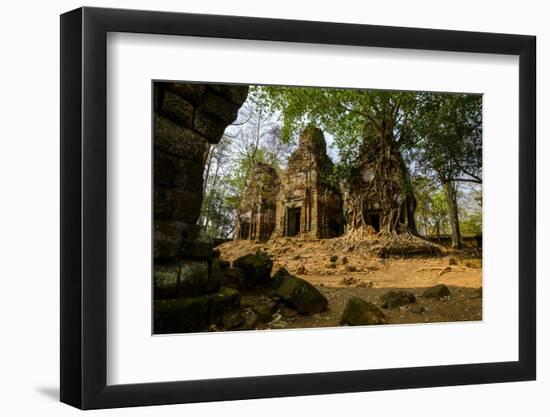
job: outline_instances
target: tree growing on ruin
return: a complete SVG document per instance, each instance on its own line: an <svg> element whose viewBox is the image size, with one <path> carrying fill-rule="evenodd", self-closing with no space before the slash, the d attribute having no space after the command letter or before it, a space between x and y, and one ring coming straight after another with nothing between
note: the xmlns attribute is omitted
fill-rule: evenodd
<svg viewBox="0 0 550 417"><path fill-rule="evenodd" d="M339 182L345 189L345 206L348 223L347 234L361 238L369 225L365 206L369 196L375 190L382 200L380 204L386 207L388 212L380 220L380 232L386 234L408 233L416 236L417 230L414 215L416 201L410 178L409 170L403 158L403 151L415 143L413 117L418 107L418 96L413 93L405 93L365 90L314 88L262 87L251 91L259 99L282 114L283 122L281 138L286 141L309 123L314 123L333 136L335 146L339 149L340 160L334 170L333 182Z"/></svg>

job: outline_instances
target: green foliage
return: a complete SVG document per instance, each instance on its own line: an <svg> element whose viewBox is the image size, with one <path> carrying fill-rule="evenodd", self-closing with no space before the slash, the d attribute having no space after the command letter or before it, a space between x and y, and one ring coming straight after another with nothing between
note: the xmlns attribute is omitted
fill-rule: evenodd
<svg viewBox="0 0 550 417"><path fill-rule="evenodd" d="M464 235L478 235L482 234L482 215L480 211L470 215L468 218L462 220L460 225L461 229L461 233Z"/></svg>
<svg viewBox="0 0 550 417"><path fill-rule="evenodd" d="M212 237L230 234L236 223L236 217L252 171L258 162L268 163L278 170L283 169L300 133L309 126L317 126L329 135L339 158L325 180L334 187L347 183L358 175L359 157L376 160L385 150L401 157L399 177L403 191L414 195L417 201L416 218L419 231L426 234L446 234L450 232L448 205L441 187L446 180L460 185L466 182L481 183L482 169L481 136L482 101L480 96L470 95L380 91L352 89L257 86L250 89L249 96L234 126L228 128L226 140L215 147L221 150L206 178L203 218ZM470 204L473 197L477 195L474 189L460 196L459 213L463 233L481 233L481 204Z"/></svg>
<svg viewBox="0 0 550 417"><path fill-rule="evenodd" d="M413 181L413 186L415 190L415 194L417 201L417 209L415 215L418 228L420 233L426 236L437 236L450 233L450 224L448 216L448 211L447 202L443 190L432 179L425 177L416 177Z"/></svg>
<svg viewBox="0 0 550 417"><path fill-rule="evenodd" d="M439 185L437 181L428 177L418 176L413 179L413 184L417 201L417 208L415 216L418 227L420 233L426 236L449 235L451 232L451 228L448 211L448 203L444 192ZM458 193L460 226L461 233L465 235L482 234L482 206L481 199L482 193L479 187L474 186L472 187L459 189Z"/></svg>
<svg viewBox="0 0 550 417"><path fill-rule="evenodd" d="M212 188L204 201L208 201L208 210L209 220L206 226L207 234L213 237L226 237L228 231L233 230L233 218L232 213L234 209L230 203L223 189L217 188Z"/></svg>
<svg viewBox="0 0 550 417"><path fill-rule="evenodd" d="M413 93L350 89L281 87L277 86L268 87L256 87L252 92L257 102L282 115L283 125L281 131L281 141L287 141L296 136L309 124L314 124L334 137L334 145L338 149L341 167L337 168L337 174L346 176L339 179L349 179L357 162L359 151L367 135L365 130L374 128L379 133L376 137L395 142L389 146L406 146L410 136L409 115L417 106L417 95Z"/></svg>
<svg viewBox="0 0 550 417"><path fill-rule="evenodd" d="M228 127L220 143L211 147L207 160L205 172L205 191L200 222L206 227L208 234L214 237L231 237L237 222L237 215L251 175L256 165L261 162L271 165L277 169L288 158L292 145L283 143L279 139L280 125L275 117L249 100L242 106L238 119L234 125Z"/></svg>
<svg viewBox="0 0 550 417"><path fill-rule="evenodd" d="M460 225L461 233L466 235L477 235L482 234L482 193L481 188L476 188L459 192L459 201Z"/></svg>
<svg viewBox="0 0 550 417"><path fill-rule="evenodd" d="M418 135L421 139L414 151L417 163L428 176L433 172L440 182L472 182L481 183L482 167L482 98L478 95L456 94L441 94L423 93L422 101L417 118L416 127Z"/></svg>

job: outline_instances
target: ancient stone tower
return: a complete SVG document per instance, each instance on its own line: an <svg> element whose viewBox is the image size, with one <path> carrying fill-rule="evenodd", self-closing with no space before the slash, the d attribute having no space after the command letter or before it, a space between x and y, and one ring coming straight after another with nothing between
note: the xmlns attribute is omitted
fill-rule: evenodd
<svg viewBox="0 0 550 417"><path fill-rule="evenodd" d="M356 166L351 179L348 184L341 186L344 193L344 203L348 227L350 231L361 229L371 234L382 232L388 233L393 232L398 233L415 231L414 212L417 204L411 187L406 185L410 183L401 154L381 142L371 130L366 130L363 143L360 148Z"/></svg>
<svg viewBox="0 0 550 417"><path fill-rule="evenodd" d="M275 227L276 215L276 200L279 184L279 179L276 170L271 166L265 163L259 162L254 168L250 176L248 185L239 210L238 219L238 224L234 239L265 240L269 239Z"/></svg>
<svg viewBox="0 0 550 417"><path fill-rule="evenodd" d="M276 222L275 236L301 236L313 238L329 238L339 236L343 231L342 199L338 190L330 184L329 177L332 169L333 163L326 153L326 143L321 130L311 125L304 130L300 136L298 149L289 158L287 169L282 179L277 199Z"/></svg>

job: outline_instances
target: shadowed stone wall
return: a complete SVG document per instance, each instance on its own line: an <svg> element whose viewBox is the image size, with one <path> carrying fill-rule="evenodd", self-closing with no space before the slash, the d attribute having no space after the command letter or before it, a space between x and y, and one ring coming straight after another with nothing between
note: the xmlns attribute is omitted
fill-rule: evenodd
<svg viewBox="0 0 550 417"><path fill-rule="evenodd" d="M200 233L200 229L196 224L200 214L203 195L203 173L208 146L219 142L226 127L234 121L240 107L246 98L249 87L179 83L156 83L154 90L154 207L155 239L154 254L155 260L171 259L180 256L195 255L190 244L194 236Z"/></svg>
<svg viewBox="0 0 550 417"><path fill-rule="evenodd" d="M227 126L236 119L238 111L248 94L248 86L235 86L204 84L157 82L154 87L154 263L155 299L191 296L217 291L220 285L220 279L216 273L215 256L211 240L197 223L203 198L203 173L208 147L219 142Z"/></svg>

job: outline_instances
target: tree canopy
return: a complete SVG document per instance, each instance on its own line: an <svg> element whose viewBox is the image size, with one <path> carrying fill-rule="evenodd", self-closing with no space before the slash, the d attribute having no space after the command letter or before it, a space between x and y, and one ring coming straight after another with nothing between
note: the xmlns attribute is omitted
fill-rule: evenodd
<svg viewBox="0 0 550 417"><path fill-rule="evenodd" d="M480 194L482 179L482 101L481 95L403 92L351 89L265 86L251 87L248 98L233 126L228 127L223 141L210 150L205 177L206 195L202 218L205 223L214 222L217 217L211 213L213 209L229 211L234 219L251 171L257 162L267 162L279 170L285 168L286 161L295 147L297 136L307 125L314 124L327 134L338 158L331 174L333 183L348 190L350 208L361 217L366 184L356 184L365 161L377 161L378 176L382 182L379 187L388 187L388 180L394 184L388 191L397 195L394 215L388 221L388 231L418 234L434 234L453 229L453 245L460 246L460 217L469 231L480 231L481 216L471 212L480 212L480 205L469 204L469 213L459 209L458 204L467 196ZM224 227L224 233L230 235L231 227ZM466 190L463 184L470 184L473 188ZM212 229L221 230L219 224Z"/></svg>

